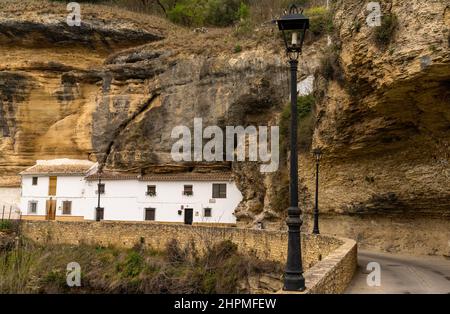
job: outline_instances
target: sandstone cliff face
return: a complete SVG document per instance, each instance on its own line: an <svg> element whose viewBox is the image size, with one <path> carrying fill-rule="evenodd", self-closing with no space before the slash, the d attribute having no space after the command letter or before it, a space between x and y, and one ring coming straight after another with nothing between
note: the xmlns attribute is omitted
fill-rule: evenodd
<svg viewBox="0 0 450 314"><path fill-rule="evenodd" d="M0 63L0 149L0 175L14 175L37 160L63 157L96 159L107 168L122 171L210 171L228 169L233 165L226 163L212 164L174 163L170 155L172 144L171 133L173 128L181 124L193 128L194 118L203 118L203 126L274 125L288 93L287 63L278 45L262 44L266 41L272 44L275 34L267 26L256 38L239 40L232 35L232 30L211 30L206 34L199 34L173 25L159 18L139 15L102 6L82 5L82 27L68 27L65 22L67 13L65 5L43 1L26 1L18 9L12 1L2 3L2 14L0 18L0 52L5 56ZM261 180L256 166L248 165L234 167L246 199L243 205L244 216L253 218L252 210L261 213L266 192L265 181ZM235 53L234 48L238 40L244 49L242 53Z"/></svg>
<svg viewBox="0 0 450 314"><path fill-rule="evenodd" d="M239 219L250 224L262 220L281 220L283 216L272 209L280 187L281 174L261 175L257 165L251 163L217 164L179 164L171 162L170 151L173 141L170 137L172 128L179 125L193 126L193 118L202 117L204 125L276 125L281 111L288 100L288 66L282 51L282 43L270 26L262 27L249 39L235 39L229 30L211 30L206 34L195 34L154 17L137 15L106 7L83 5L81 28L68 27L65 22L67 12L64 5L42 1L24 1L17 7L6 1L1 3L0 28L0 132L0 175L15 174L38 159L66 157L97 159L108 168L126 171L175 171L184 170L207 171L232 167L245 199L236 212ZM372 40L373 30L364 24L366 1L336 1L334 22L338 33L331 44L339 46L338 55L344 79L340 82L316 76L316 94L319 101L316 109L317 121L313 145L324 147L325 153L321 174L321 210L330 213L431 213L447 217L450 211L450 169L449 165L450 115L449 8L445 1L393 1L384 5L383 12L394 12L400 20L395 35L388 47L379 48ZM307 212L311 210L314 191L314 166L310 154L300 154L301 207ZM307 46L301 61L301 79L315 72L322 54L327 48L325 39ZM243 46L243 52L233 53L237 41Z"/></svg>
<svg viewBox="0 0 450 314"><path fill-rule="evenodd" d="M389 44L381 47L374 42L372 29L365 24L367 13L365 1L337 1L334 20L338 31L335 41L340 47L339 59L345 79L345 83L319 81L317 88L325 95L318 106L318 119L314 139L315 145L324 147L326 153L322 169L321 210L340 213L412 213L416 215L423 213L431 213L449 218L450 212L450 57L449 51L450 7L447 1L386 1L382 7L383 14L396 14L398 25ZM302 156L303 169L302 173L309 190L313 190L312 164L309 158Z"/></svg>

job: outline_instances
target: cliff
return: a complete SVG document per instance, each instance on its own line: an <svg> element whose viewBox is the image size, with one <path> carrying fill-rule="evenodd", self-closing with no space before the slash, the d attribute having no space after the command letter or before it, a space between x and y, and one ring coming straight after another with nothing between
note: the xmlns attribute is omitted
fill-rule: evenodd
<svg viewBox="0 0 450 314"><path fill-rule="evenodd" d="M140 172L165 171L211 171L231 167L245 199L237 211L238 218L250 224L259 221L282 221L276 198L285 187L282 173L263 175L254 163L217 164L173 163L170 157L172 128L179 125L193 126L194 117L202 117L204 125L277 125L288 98L288 68L281 40L273 24L262 25L245 38L235 36L233 29L211 29L205 34L172 25L162 18L132 13L115 8L83 4L81 27L68 27L65 22L67 14L65 5L47 1L2 1L0 19L0 51L3 57L0 62L0 175L14 175L37 160L63 157L99 160L109 169ZM447 219L450 212L450 76L449 43L450 10L445 1L391 1L383 4L383 12L395 14L398 21L390 41L381 45L374 40L374 29L366 25L366 1L335 1L333 6L335 34L328 46L325 38L307 42L300 66L300 79L316 73L315 92L316 100L313 146L323 146L325 153L321 169L321 211L336 214L430 214ZM314 165L310 154L304 152L299 155L301 206L307 212L311 211L314 192Z"/></svg>
<svg viewBox="0 0 450 314"><path fill-rule="evenodd" d="M365 1L337 1L334 22L337 34L334 42L337 46L338 63L343 79L336 72L333 79L326 82L322 76L317 82L317 93L321 93L321 100L317 109L317 122L314 138L315 145L323 146L326 152L322 169L321 210L340 213L421 214L432 214L449 220L450 210L450 50L450 7L447 1L385 1L382 6L382 14L392 16L396 21L393 31L385 42L380 43L374 38L376 30L365 23L367 14ZM305 171L311 169L310 161L303 156L304 168L303 175L310 190L313 186L312 174Z"/></svg>

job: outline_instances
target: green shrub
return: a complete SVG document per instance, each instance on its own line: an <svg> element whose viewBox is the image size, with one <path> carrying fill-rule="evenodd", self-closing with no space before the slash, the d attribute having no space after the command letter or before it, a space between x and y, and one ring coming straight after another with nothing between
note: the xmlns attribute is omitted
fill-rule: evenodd
<svg viewBox="0 0 450 314"><path fill-rule="evenodd" d="M168 18L175 23L187 26L203 26L207 25L224 27L231 25L237 21L246 19L249 17L250 13L249 7L241 0L181 0L172 7L167 10Z"/></svg>
<svg viewBox="0 0 450 314"><path fill-rule="evenodd" d="M328 47L320 61L320 65L318 71L325 79L330 80L335 80L342 84L345 82L345 75L341 65L339 54L339 47L335 46Z"/></svg>
<svg viewBox="0 0 450 314"><path fill-rule="evenodd" d="M138 276L140 274L144 267L144 261L143 257L139 253L135 251L131 251L128 255L123 263L119 263L117 269L121 274L121 276L131 278Z"/></svg>
<svg viewBox="0 0 450 314"><path fill-rule="evenodd" d="M330 11L325 7L314 7L309 9L305 10L305 15L309 17L310 21L310 26L309 31L313 36L315 38L319 37L326 34L330 34L334 28L333 24L332 15Z"/></svg>
<svg viewBox="0 0 450 314"><path fill-rule="evenodd" d="M228 26L232 24L241 18L240 16L241 8L241 4L245 6L245 4L241 3L240 0L209 0L207 5L206 20L207 24L217 26ZM245 8L241 10L246 11Z"/></svg>
<svg viewBox="0 0 450 314"><path fill-rule="evenodd" d="M237 44L234 49L234 53L238 53L242 52L242 46L239 44Z"/></svg>
<svg viewBox="0 0 450 314"><path fill-rule="evenodd" d="M177 3L175 7L167 12L169 18L172 22L183 25L188 26L200 26L204 25L205 21L205 17L202 8L191 3Z"/></svg>
<svg viewBox="0 0 450 314"><path fill-rule="evenodd" d="M9 220L2 220L4 221L0 221L0 230L11 230L12 228L12 222Z"/></svg>
<svg viewBox="0 0 450 314"><path fill-rule="evenodd" d="M177 241L170 241L171 253L163 250L158 254L143 249L139 251L116 248L104 248L93 246L81 246L46 244L40 245L21 239L20 245L10 250L0 250L0 293L154 293L190 294L195 293L242 293L241 283L254 275L264 273L282 273L282 265L274 262L261 261L252 254L244 254L238 251L237 246L229 241L213 244L207 238L203 244L203 254L199 254L195 248L198 242L189 242L181 249ZM82 288L69 288L66 283L66 266L69 261L78 261L82 267Z"/></svg>
<svg viewBox="0 0 450 314"><path fill-rule="evenodd" d="M396 30L398 26L398 20L396 15L394 14L387 14L381 17L381 26L376 27L374 31L374 37L376 44L377 44L382 47L386 47L390 43L394 36Z"/></svg>

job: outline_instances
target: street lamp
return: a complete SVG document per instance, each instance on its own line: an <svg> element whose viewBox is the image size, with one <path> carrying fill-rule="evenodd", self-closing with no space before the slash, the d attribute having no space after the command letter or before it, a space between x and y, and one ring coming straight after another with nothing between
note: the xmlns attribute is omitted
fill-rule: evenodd
<svg viewBox="0 0 450 314"><path fill-rule="evenodd" d="M102 219L101 215L102 217L101 211L102 213L101 202L101 195L104 190L101 178L102 174L102 170L98 171L98 185L97 189L98 199L98 205L96 209L96 221L101 221Z"/></svg>
<svg viewBox="0 0 450 314"><path fill-rule="evenodd" d="M288 209L288 217L287 221L288 229L288 252L287 261L284 278L284 290L291 291L301 291L305 290L305 282L303 274L301 247L300 230L302 223L300 216L301 212L298 206L298 161L297 138L298 119L297 114L297 79L298 59L301 53L306 31L309 27L309 19L302 14L303 10L299 10L295 5L292 5L288 15L281 17L277 22L279 28L282 32L283 37L289 59L291 74L291 104L290 165L290 206ZM291 40L287 37L291 34Z"/></svg>
<svg viewBox="0 0 450 314"><path fill-rule="evenodd" d="M315 200L314 219L314 223L313 234L320 234L319 229L319 210L318 206L319 176L319 164L323 154L322 150L319 148L317 148L313 150L313 154L315 158L316 164L316 183Z"/></svg>

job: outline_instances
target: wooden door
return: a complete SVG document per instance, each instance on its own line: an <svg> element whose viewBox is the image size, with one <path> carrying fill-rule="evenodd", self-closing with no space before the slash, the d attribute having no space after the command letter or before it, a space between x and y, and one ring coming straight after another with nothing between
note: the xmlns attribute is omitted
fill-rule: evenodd
<svg viewBox="0 0 450 314"><path fill-rule="evenodd" d="M188 225L192 225L193 223L193 209L186 208L184 211L185 211L185 217L184 215L185 224Z"/></svg>
<svg viewBox="0 0 450 314"><path fill-rule="evenodd" d="M56 196L57 184L57 177L49 177L49 190L48 195L51 196Z"/></svg>
<svg viewBox="0 0 450 314"><path fill-rule="evenodd" d="M55 220L56 218L56 200L51 200L51 199L46 201L46 219L49 220Z"/></svg>

